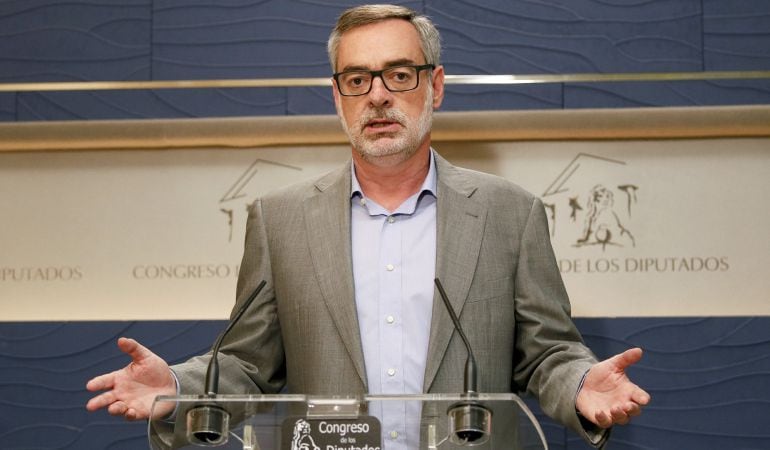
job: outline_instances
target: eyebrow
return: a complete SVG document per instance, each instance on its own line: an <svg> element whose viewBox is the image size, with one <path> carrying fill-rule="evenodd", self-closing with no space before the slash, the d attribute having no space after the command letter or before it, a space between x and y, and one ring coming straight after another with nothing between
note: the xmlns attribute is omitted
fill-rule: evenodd
<svg viewBox="0 0 770 450"><path fill-rule="evenodd" d="M398 59L386 62L382 68L385 69L398 66L417 64L413 60L406 58ZM355 71L368 71L372 70L369 67L361 65L348 65L343 68L340 72Z"/></svg>

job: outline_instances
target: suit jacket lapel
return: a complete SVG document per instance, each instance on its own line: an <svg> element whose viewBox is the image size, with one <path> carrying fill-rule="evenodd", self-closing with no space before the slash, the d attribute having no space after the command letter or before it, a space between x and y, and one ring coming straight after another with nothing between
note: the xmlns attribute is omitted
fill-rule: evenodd
<svg viewBox="0 0 770 450"><path fill-rule="evenodd" d="M304 200L305 224L313 267L327 308L364 386L367 384L354 295L351 254L350 221L350 164L316 182L317 194Z"/></svg>
<svg viewBox="0 0 770 450"><path fill-rule="evenodd" d="M438 181L437 196L437 233L436 276L441 282L458 317L460 316L468 294L476 267L486 218L486 207L470 198L477 189L463 174L441 157L436 155ZM434 295L433 311L424 384L424 391L429 391L443 359L454 330L454 325L437 291Z"/></svg>

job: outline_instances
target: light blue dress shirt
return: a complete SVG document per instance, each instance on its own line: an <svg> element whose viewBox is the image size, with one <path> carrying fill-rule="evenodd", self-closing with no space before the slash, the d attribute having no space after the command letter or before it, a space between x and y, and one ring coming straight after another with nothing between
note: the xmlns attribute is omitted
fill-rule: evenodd
<svg viewBox="0 0 770 450"><path fill-rule="evenodd" d="M420 190L406 200L394 211L388 211L366 196L359 186L353 165L351 195L351 231L353 272L356 304L367 377L369 394L422 394L433 304L436 250L436 172L433 154L431 149L429 171ZM419 405L401 402L374 409L371 413L382 420L383 442L385 449L415 448L419 440Z"/></svg>

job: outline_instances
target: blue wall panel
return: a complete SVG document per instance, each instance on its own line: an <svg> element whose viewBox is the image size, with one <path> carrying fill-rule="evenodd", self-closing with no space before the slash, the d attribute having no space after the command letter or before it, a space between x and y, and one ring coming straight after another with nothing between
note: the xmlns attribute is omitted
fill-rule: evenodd
<svg viewBox="0 0 770 450"><path fill-rule="evenodd" d="M734 449L764 449L770 441L770 433L767 429L767 418L770 411L770 318L738 318L579 320L580 327L586 341L602 358L632 346L640 346L646 350L641 363L631 371L633 379L638 379L654 400L632 427L619 427L613 431L613 449L663 448Z"/></svg>
<svg viewBox="0 0 770 450"><path fill-rule="evenodd" d="M16 116L16 106L15 106L17 94L13 93L0 93L0 122L5 121L13 121Z"/></svg>
<svg viewBox="0 0 770 450"><path fill-rule="evenodd" d="M0 62L2 66L0 77L1 81L71 81L94 80L148 80L150 63L150 28L151 18L147 0L97 0L86 2L59 2L51 0L29 0L25 1L7 1L0 3L0 28L2 35L0 42Z"/></svg>
<svg viewBox="0 0 770 450"><path fill-rule="evenodd" d="M24 92L18 93L17 120L22 121L47 120L88 120L111 119L139 119L149 117L164 117L164 105L159 102L152 93L133 91L94 91L92 92Z"/></svg>
<svg viewBox="0 0 770 450"><path fill-rule="evenodd" d="M110 416L104 411L90 414L83 408L90 395L84 389L84 383L93 376L123 367L129 361L114 345L119 336L131 336L140 339L157 353L170 361L182 361L193 355L205 352L223 327L223 322L117 322L67 323L0 323L0 436L2 449L68 449L147 448L146 423L128 423Z"/></svg>
<svg viewBox="0 0 770 450"><path fill-rule="evenodd" d="M465 1L427 1L426 11L440 26L447 53L446 63L451 72L468 73L553 73L683 71L700 70L702 66L700 16L699 2L676 0L637 2L613 5L581 0L577 1L538 1L516 2L502 1L478 3Z"/></svg>
<svg viewBox="0 0 770 450"><path fill-rule="evenodd" d="M335 114L335 109L331 87L308 87L306 88L296 88L288 89L287 112L290 115L317 114Z"/></svg>
<svg viewBox="0 0 770 450"><path fill-rule="evenodd" d="M770 80L711 80L713 81L681 82L590 83L565 84L564 109L589 108L654 107L679 106L712 106L766 104L770 103Z"/></svg>
<svg viewBox="0 0 770 450"><path fill-rule="evenodd" d="M155 96L165 105L167 113L162 117L180 117L184 118L203 117L209 116L211 111L217 111L216 115L221 117L232 116L273 115L279 116L286 115L287 109L286 88L254 89L214 89L172 90L156 91Z"/></svg>
<svg viewBox="0 0 770 450"><path fill-rule="evenodd" d="M103 0L69 3L48 0L0 2L0 81L152 80L299 77L324 77L330 75L324 46L328 33L339 12L356 1L249 0L218 2L207 0ZM398 1L432 16L442 33L447 74L535 74L694 71L713 70L769 70L770 64L770 3L764 0L667 0L599 2L592 0L486 0L477 2L453 0ZM0 121L316 114L333 113L330 91L324 88L291 88L287 89L233 89L56 93L21 93L17 109L8 109L0 97ZM443 110L556 109L564 108L754 104L770 102L770 80L736 82L622 83L581 85L548 84L533 86L449 86Z"/></svg>
<svg viewBox="0 0 770 450"><path fill-rule="evenodd" d="M208 89L136 91L132 90L81 92L18 93L18 120L91 120L114 119L172 118L181 118L268 115L285 115L287 111L286 89L281 88L269 89ZM330 114L334 112L333 107L325 113Z"/></svg>
<svg viewBox="0 0 770 450"><path fill-rule="evenodd" d="M536 74L695 71L702 69L700 4L687 0L602 4L592 1L485 2L481 5L466 1L427 1L426 11L438 22L444 40L446 73L499 74ZM578 107L626 106L681 104L674 100L652 102L644 96L650 88L628 89L633 83L616 86L623 93L608 105L605 100L606 95L599 89L586 90L574 98L558 84L534 87L513 86L477 87L463 91L450 85L448 91L447 109L518 109Z"/></svg>
<svg viewBox="0 0 770 450"><path fill-rule="evenodd" d="M500 110L509 110L562 109L563 103L563 84L534 84L532 85L487 86L471 85L450 85L446 87L445 97L441 110L446 111Z"/></svg>
<svg viewBox="0 0 770 450"><path fill-rule="evenodd" d="M100 0L85 2L64 2L49 0L7 1L0 4L0 82L87 81L139 81L151 79L151 11L147 0ZM19 109L14 120L51 120L149 117L135 112L108 94L75 92L64 95L57 93L19 94ZM134 102L145 103L135 92L124 96L138 97ZM0 118L6 120L4 113Z"/></svg>
<svg viewBox="0 0 770 450"><path fill-rule="evenodd" d="M156 0L153 6L153 74L156 79L263 78L327 76L328 64L325 55L325 40L331 27L340 11L339 7L318 5L311 3L279 1L230 1L226 2L167 0Z"/></svg>
<svg viewBox="0 0 770 450"><path fill-rule="evenodd" d="M612 449L766 449L770 438L766 420L770 414L770 318L739 317L735 318L669 318L577 319L577 323L588 345L603 359L632 346L645 348L644 359L630 370L631 377L653 395L653 401L631 425L613 429ZM226 323L220 321L153 322L0 323L0 428L3 449L145 448L145 423L126 423L103 412L87 413L83 407L90 396L84 389L85 382L95 375L123 367L128 359L115 348L116 338L123 335L137 338L169 361L176 362L206 351ZM537 411L553 449L588 449L581 440Z"/></svg>
<svg viewBox="0 0 770 450"><path fill-rule="evenodd" d="M770 2L763 0L733 0L729 2L718 0L703 0L704 15L703 19L704 63L704 70L770 70Z"/></svg>

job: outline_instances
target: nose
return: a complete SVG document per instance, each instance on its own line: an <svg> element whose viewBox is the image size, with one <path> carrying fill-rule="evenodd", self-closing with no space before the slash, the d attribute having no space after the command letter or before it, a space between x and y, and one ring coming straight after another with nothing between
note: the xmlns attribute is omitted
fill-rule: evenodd
<svg viewBox="0 0 770 450"><path fill-rule="evenodd" d="M386 88L382 79L380 76L376 76L372 81L372 85L369 93L367 94L370 102L372 105L377 107L388 106L391 104L391 99L392 93Z"/></svg>

